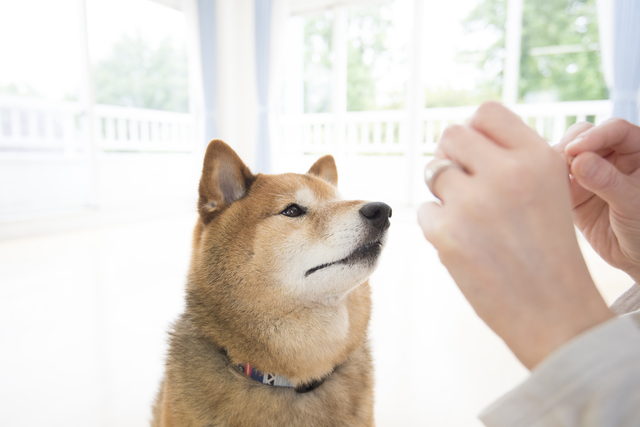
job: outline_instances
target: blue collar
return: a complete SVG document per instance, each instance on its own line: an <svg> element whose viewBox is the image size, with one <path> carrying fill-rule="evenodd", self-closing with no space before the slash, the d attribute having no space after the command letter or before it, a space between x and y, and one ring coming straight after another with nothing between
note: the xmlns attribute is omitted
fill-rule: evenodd
<svg viewBox="0 0 640 427"><path fill-rule="evenodd" d="M236 365L239 371L250 377L254 380L262 384L279 387L287 387L294 388L297 393L304 393L312 391L319 387L325 381L326 377L320 380L313 380L308 383L302 384L296 387L294 385L290 380L283 376L268 373L264 373L256 369L251 364L248 363L244 364L240 364Z"/></svg>

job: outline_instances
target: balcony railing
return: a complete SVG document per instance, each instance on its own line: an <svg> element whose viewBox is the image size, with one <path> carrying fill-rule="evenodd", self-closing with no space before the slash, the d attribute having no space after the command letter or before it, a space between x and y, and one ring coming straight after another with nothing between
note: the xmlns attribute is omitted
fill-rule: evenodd
<svg viewBox="0 0 640 427"><path fill-rule="evenodd" d="M194 120L191 114L104 105L96 105L94 110L97 124L95 128L97 142L99 147L105 150L124 151L192 151L194 147Z"/></svg>
<svg viewBox="0 0 640 427"><path fill-rule="evenodd" d="M339 151L355 154L407 154L411 148L408 139L409 116L405 110L350 112L340 115L329 113L290 115L280 116L275 144L282 150L293 152L332 152ZM2 96L0 100L0 150L45 150L70 152L81 151L87 144L86 112L78 102L51 102L42 100ZM104 105L94 105L93 139L98 148L107 151L160 151L189 152L193 150L195 141L195 120L191 114ZM598 123L611 116L612 106L609 100L528 104L517 104L512 107L527 123L550 142L557 142L571 123L586 120ZM425 108L417 114L416 152L426 154L433 152L442 132L448 125L463 122L475 111L476 107Z"/></svg>
<svg viewBox="0 0 640 427"><path fill-rule="evenodd" d="M52 102L44 100L2 96L0 100L0 150L32 150L57 151L61 150L72 151L76 150L79 139L79 121L82 116L82 109L79 103L65 102Z"/></svg>
<svg viewBox="0 0 640 427"><path fill-rule="evenodd" d="M53 102L44 100L5 96L0 98L0 150L49 151L63 151L67 153L83 150L88 140L87 114L82 105L76 102ZM195 121L191 114L105 105L95 105L93 109L94 116L93 139L97 147L106 151L156 151L189 152L193 150L195 139Z"/></svg>
<svg viewBox="0 0 640 427"><path fill-rule="evenodd" d="M386 111L348 112L341 116L328 113L285 115L280 118L278 141L282 150L313 153L341 151L354 154L406 154L409 149L408 133L409 117L406 111L402 110ZM611 102L607 100L588 101L524 104L515 105L511 107L527 123L551 143L557 143L571 123L588 120L597 124L610 117L612 110ZM417 136L417 152L424 154L433 153L442 132L449 125L463 122L473 114L477 107L429 108L421 110L418 115Z"/></svg>

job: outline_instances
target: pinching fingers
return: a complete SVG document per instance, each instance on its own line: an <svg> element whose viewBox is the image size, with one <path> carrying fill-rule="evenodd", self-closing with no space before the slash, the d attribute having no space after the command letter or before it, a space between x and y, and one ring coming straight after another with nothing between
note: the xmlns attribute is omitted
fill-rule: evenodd
<svg viewBox="0 0 640 427"><path fill-rule="evenodd" d="M595 153L589 152L578 154L571 166L572 173L581 186L595 194L610 205L611 209L629 216L634 217L640 209L640 181L624 174L615 166Z"/></svg>
<svg viewBox="0 0 640 427"><path fill-rule="evenodd" d="M640 128L622 119L617 118L613 118L602 123L601 125L593 127L583 132L565 147L565 153L569 156L574 157L581 153L589 151L597 153L601 155L606 155L613 151L622 154L628 154L640 152Z"/></svg>
<svg viewBox="0 0 640 427"><path fill-rule="evenodd" d="M578 136L588 130L594 127L594 125L588 122L577 122L569 127L566 132L562 137L559 142L552 147L555 151L562 155L565 155L565 147L570 143Z"/></svg>

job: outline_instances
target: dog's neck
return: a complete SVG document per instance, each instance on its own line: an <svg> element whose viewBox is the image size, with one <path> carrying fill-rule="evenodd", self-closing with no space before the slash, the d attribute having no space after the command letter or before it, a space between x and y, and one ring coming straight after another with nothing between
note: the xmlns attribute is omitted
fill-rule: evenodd
<svg viewBox="0 0 640 427"><path fill-rule="evenodd" d="M342 303L331 307L316 306L312 308L296 306L280 307L276 310L249 313L245 312L234 314L230 305L221 306L219 300L202 298L202 292L195 286L189 286L187 293L187 312L204 336L217 346L228 348L232 365L250 363L267 372L283 376L296 385L304 384L326 377L334 368L347 360L352 352L364 343L369 319L370 293L368 286L362 286L352 291ZM201 294L197 298L193 293Z"/></svg>

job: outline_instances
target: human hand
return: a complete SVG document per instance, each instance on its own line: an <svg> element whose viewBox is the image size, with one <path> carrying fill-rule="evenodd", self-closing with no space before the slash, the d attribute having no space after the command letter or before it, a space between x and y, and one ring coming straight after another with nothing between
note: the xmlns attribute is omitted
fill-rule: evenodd
<svg viewBox="0 0 640 427"><path fill-rule="evenodd" d="M555 349L580 333L613 316L595 287L580 251L573 226L566 163L531 129L513 113L498 103L486 103L481 106L465 126L453 126L444 131L435 158L448 158L465 169L447 168L436 179L434 191L443 203L426 203L420 207L418 218L425 236L437 249L441 260L479 316L501 337L526 367L532 368Z"/></svg>
<svg viewBox="0 0 640 427"><path fill-rule="evenodd" d="M611 119L596 127L585 123L580 123L571 127L556 148L572 160L570 184L574 214L574 222L597 253L611 265L624 271L632 277L636 282L640 284L640 128L620 119Z"/></svg>

